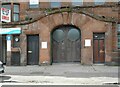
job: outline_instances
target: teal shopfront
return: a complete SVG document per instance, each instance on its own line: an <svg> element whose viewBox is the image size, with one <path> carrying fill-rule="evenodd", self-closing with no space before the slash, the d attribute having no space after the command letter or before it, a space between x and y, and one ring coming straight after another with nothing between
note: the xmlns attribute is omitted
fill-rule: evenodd
<svg viewBox="0 0 120 87"><path fill-rule="evenodd" d="M13 48L15 48L19 47L20 42L20 38L19 37L21 33L21 28L0 28L0 61L1 61L6 64L7 64L7 62L11 61L11 64L19 65L20 63L20 51L12 51Z"/></svg>

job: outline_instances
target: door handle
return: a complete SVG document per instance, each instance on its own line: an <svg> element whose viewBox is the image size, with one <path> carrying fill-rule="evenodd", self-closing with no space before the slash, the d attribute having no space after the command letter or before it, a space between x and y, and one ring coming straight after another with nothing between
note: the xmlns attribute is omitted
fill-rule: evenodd
<svg viewBox="0 0 120 87"><path fill-rule="evenodd" d="M28 51L28 53L32 53L32 51Z"/></svg>
<svg viewBox="0 0 120 87"><path fill-rule="evenodd" d="M101 50L98 52L102 53L105 51Z"/></svg>

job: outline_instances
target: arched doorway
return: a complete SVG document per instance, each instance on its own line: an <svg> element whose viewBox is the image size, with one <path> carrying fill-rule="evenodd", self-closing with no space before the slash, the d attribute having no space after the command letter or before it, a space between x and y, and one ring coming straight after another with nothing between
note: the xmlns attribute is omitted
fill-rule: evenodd
<svg viewBox="0 0 120 87"><path fill-rule="evenodd" d="M81 36L80 29L76 28L78 27L67 25L62 25L64 26L60 26L54 29L54 31L52 33L52 62L55 63L70 62L80 62L81 60Z"/></svg>

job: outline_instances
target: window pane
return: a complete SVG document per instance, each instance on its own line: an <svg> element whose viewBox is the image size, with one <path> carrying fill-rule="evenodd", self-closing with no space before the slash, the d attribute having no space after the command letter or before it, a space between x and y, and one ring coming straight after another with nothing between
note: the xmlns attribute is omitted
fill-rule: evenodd
<svg viewBox="0 0 120 87"><path fill-rule="evenodd" d="M58 42L62 42L64 39L65 34L64 33L62 30L55 30L53 34L53 39L57 41Z"/></svg>
<svg viewBox="0 0 120 87"><path fill-rule="evenodd" d="M72 0L72 5L75 6L82 6L83 4L83 0Z"/></svg>
<svg viewBox="0 0 120 87"><path fill-rule="evenodd" d="M11 5L9 4L5 5L2 5L2 7L10 10L11 9Z"/></svg>
<svg viewBox="0 0 120 87"><path fill-rule="evenodd" d="M78 30L76 29L71 29L68 33L68 39L72 41L75 41L80 38L80 34Z"/></svg>
<svg viewBox="0 0 120 87"><path fill-rule="evenodd" d="M120 35L118 35L118 39L120 40Z"/></svg>
<svg viewBox="0 0 120 87"><path fill-rule="evenodd" d="M15 13L19 13L19 5L14 5L14 11Z"/></svg>
<svg viewBox="0 0 120 87"><path fill-rule="evenodd" d="M51 2L51 7L54 8L62 6L61 5L61 3L59 2Z"/></svg>
<svg viewBox="0 0 120 87"><path fill-rule="evenodd" d="M14 19L12 20L16 21L19 21L19 14L14 14Z"/></svg>
<svg viewBox="0 0 120 87"><path fill-rule="evenodd" d="M120 34L120 24L118 24L118 30L117 30Z"/></svg>
<svg viewBox="0 0 120 87"><path fill-rule="evenodd" d="M97 5L103 5L104 4L106 0L94 0L96 6Z"/></svg>
<svg viewBox="0 0 120 87"><path fill-rule="evenodd" d="M30 8L38 8L40 6L37 4L33 4L35 5L30 5Z"/></svg>

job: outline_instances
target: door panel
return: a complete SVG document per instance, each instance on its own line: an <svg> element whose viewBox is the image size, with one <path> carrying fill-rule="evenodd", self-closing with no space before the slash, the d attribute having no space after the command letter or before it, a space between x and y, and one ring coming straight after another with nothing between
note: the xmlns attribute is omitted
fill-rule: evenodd
<svg viewBox="0 0 120 87"><path fill-rule="evenodd" d="M52 42L53 44L52 43L53 47L52 45L53 49L53 55L52 53L53 58L53 62L80 62L80 34L79 30L75 29L77 28L65 26L60 28L59 28L54 31L53 34ZM58 33L59 34L55 34L57 30L58 31L60 31L60 33L63 32L62 36L60 37L60 36L59 32L56 33ZM59 38L63 38L61 41L61 39L59 40L57 39L56 41L55 37L58 38L58 36L56 35L59 35Z"/></svg>
<svg viewBox="0 0 120 87"><path fill-rule="evenodd" d="M99 41L98 40L94 40L94 62L100 61L99 60L99 50L98 47L99 49L98 44Z"/></svg>
<svg viewBox="0 0 120 87"><path fill-rule="evenodd" d="M19 66L20 64L20 53L18 52L12 52L11 57L11 65L15 66Z"/></svg>
<svg viewBox="0 0 120 87"><path fill-rule="evenodd" d="M104 44L104 40L99 40L100 46L100 51L99 49L100 57L100 61L104 63L105 58L104 60L105 55Z"/></svg>
<svg viewBox="0 0 120 87"><path fill-rule="evenodd" d="M105 61L105 54L104 41L104 35L98 34L97 33L97 38L94 38L94 49L93 53L94 59L94 63L104 63ZM94 36L95 36L95 35L94 34ZM101 40L101 38L102 38L102 39Z"/></svg>
<svg viewBox="0 0 120 87"><path fill-rule="evenodd" d="M28 62L27 61L28 65L38 65L39 63L39 36L37 35L29 35L31 36L27 36L27 41L28 39L27 43L27 47L29 48L27 48Z"/></svg>

